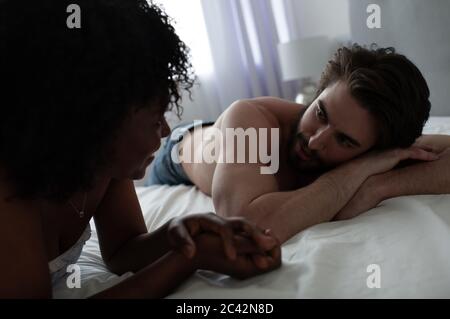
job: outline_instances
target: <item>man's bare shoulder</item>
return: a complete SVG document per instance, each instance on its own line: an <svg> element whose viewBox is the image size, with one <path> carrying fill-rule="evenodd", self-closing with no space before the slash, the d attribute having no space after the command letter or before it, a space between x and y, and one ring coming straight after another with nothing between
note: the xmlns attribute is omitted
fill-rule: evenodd
<svg viewBox="0 0 450 319"><path fill-rule="evenodd" d="M268 96L264 96L260 97L257 97L245 100L249 102L249 103L253 103L265 106L266 107L273 107L271 106L277 107L281 107L279 106L286 107L297 107L297 108L302 105L297 103L296 103L290 100L284 99L278 97Z"/></svg>
<svg viewBox="0 0 450 319"><path fill-rule="evenodd" d="M232 119L232 122L245 122L247 127L280 127L296 119L300 111L304 106L291 101L275 97L258 97L258 98L239 100L232 104L228 110L227 108L227 117Z"/></svg>

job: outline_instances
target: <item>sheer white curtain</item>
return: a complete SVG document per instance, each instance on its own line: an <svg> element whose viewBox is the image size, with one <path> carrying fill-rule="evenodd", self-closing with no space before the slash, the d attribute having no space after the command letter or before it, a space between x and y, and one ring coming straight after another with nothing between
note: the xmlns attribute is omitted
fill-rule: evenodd
<svg viewBox="0 0 450 319"><path fill-rule="evenodd" d="M197 85L193 92L193 102L186 96L183 100L184 111L183 120L201 119L214 120L233 102L238 99L269 95L287 98L294 98L297 90L296 83L282 83L277 51L277 43L288 40L290 30L292 30L287 13L289 0L159 0L166 10L176 21L175 28L180 36L192 50L192 61L198 77Z"/></svg>

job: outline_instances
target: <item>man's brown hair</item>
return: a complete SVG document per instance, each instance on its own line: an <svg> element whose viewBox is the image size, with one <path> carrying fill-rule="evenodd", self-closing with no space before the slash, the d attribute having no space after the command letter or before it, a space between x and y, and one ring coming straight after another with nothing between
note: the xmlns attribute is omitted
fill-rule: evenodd
<svg viewBox="0 0 450 319"><path fill-rule="evenodd" d="M423 127L429 116L431 105L429 99L430 94L426 81L417 67L403 55L396 53L393 47L368 49L355 44L351 47L345 47L339 48L327 65L320 80L317 96L329 86L339 81L344 81L348 86L351 95L376 118L379 130L378 142L375 147L381 149L395 147L408 147L421 135Z"/></svg>

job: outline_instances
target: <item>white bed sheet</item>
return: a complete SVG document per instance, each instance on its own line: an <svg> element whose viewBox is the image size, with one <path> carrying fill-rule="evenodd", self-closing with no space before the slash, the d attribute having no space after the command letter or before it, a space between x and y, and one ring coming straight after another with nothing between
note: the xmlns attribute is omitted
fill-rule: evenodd
<svg viewBox="0 0 450 319"><path fill-rule="evenodd" d="M319 224L296 235L283 246L283 266L276 271L243 281L235 280L225 276L208 272L198 272L167 298L446 298L450 297L450 195L420 195L394 198L384 201L377 207L351 220ZM136 187L148 229L153 230L174 216L200 212L214 211L211 199L193 187L181 186L153 186L148 188ZM92 236L85 246L78 263L82 271L82 284L80 289L68 289L63 281L54 288L54 297L59 298L82 298L109 287L130 275L117 276L108 272L101 259L94 226ZM432 118L425 128L425 133L450 134L450 118ZM373 264L379 265L380 288L368 288L366 279L374 273L367 271L367 267Z"/></svg>

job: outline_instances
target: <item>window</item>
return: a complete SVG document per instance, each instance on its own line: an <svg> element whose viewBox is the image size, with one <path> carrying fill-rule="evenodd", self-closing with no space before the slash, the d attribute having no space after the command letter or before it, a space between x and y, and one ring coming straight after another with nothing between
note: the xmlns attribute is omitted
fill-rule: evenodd
<svg viewBox="0 0 450 319"><path fill-rule="evenodd" d="M155 2L155 4L162 7L167 14L173 19L172 23L181 40L184 41L191 51L191 59L195 72L199 76L210 75L213 71L213 65L210 47L209 43L201 4L201 0L160 0Z"/></svg>

